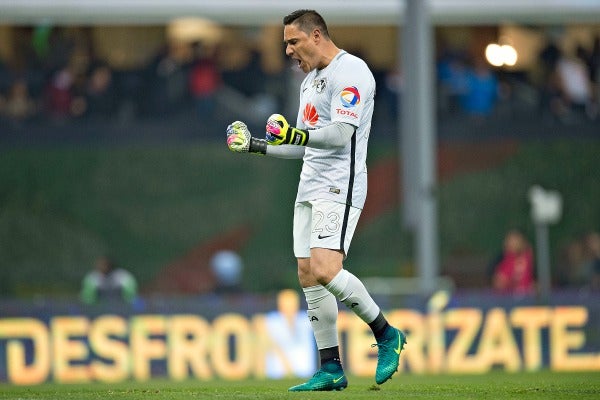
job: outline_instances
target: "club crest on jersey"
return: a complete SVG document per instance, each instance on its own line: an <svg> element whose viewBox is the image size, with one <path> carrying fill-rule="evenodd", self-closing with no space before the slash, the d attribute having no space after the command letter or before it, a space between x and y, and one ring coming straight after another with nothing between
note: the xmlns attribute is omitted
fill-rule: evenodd
<svg viewBox="0 0 600 400"><path fill-rule="evenodd" d="M314 105L310 103L307 103L304 108L302 120L304 124L313 127L317 124L319 117L319 116L316 109Z"/></svg>
<svg viewBox="0 0 600 400"><path fill-rule="evenodd" d="M340 96L341 102L344 108L352 108L360 103L360 94L356 86L347 87L342 90Z"/></svg>
<svg viewBox="0 0 600 400"><path fill-rule="evenodd" d="M320 79L315 79L313 82L313 87L315 87L317 93L322 93L326 86L326 78L322 78Z"/></svg>

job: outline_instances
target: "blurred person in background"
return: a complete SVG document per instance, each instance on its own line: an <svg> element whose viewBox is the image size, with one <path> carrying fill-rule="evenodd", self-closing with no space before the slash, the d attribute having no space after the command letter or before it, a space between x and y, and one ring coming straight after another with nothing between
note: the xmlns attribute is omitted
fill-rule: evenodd
<svg viewBox="0 0 600 400"><path fill-rule="evenodd" d="M559 261L558 277L561 285L567 288L579 288L589 283L590 276L586 270L586 252L583 237L580 236L568 242L561 251L561 255Z"/></svg>
<svg viewBox="0 0 600 400"><path fill-rule="evenodd" d="M573 289L596 290L600 290L600 234L595 231L590 231L571 240L565 247L561 259L559 273L561 284L565 287Z"/></svg>
<svg viewBox="0 0 600 400"><path fill-rule="evenodd" d="M541 72L540 81L539 103L540 111L543 115L549 110L554 117L555 113L553 107L554 102L558 95L558 90L556 80L556 65L561 57L562 53L556 42L556 38L550 36L547 40L547 42L538 55L538 60Z"/></svg>
<svg viewBox="0 0 600 400"><path fill-rule="evenodd" d="M2 112L13 125L13 126L20 127L22 123L37 115L38 107L36 101L31 97L27 83L24 79L18 79L11 85L3 107Z"/></svg>
<svg viewBox="0 0 600 400"><path fill-rule="evenodd" d="M164 46L147 68L148 72L148 82L147 82L150 99L150 107L151 115L156 116L160 115L165 116L175 114L182 110L182 107L189 98L189 69L192 58L192 50L187 44L173 41Z"/></svg>
<svg viewBox="0 0 600 400"><path fill-rule="evenodd" d="M594 39L589 59L590 78L594 87L594 97L596 106L600 108L600 34L594 38Z"/></svg>
<svg viewBox="0 0 600 400"><path fill-rule="evenodd" d="M137 283L133 275L124 269L118 268L113 260L110 257L104 256L96 260L95 268L84 277L80 296L82 301L87 304L97 304L106 301L122 301L130 304L134 302L137 296Z"/></svg>
<svg viewBox="0 0 600 400"><path fill-rule="evenodd" d="M493 112L498 98L499 90L499 84L496 76L483 58L477 58L473 60L472 66L466 69L464 79L464 91L460 97L460 103L464 112L471 118L477 121L481 121L490 116Z"/></svg>
<svg viewBox="0 0 600 400"><path fill-rule="evenodd" d="M592 290L600 290L600 233L593 231L586 234L585 239L586 269L589 273L589 284Z"/></svg>
<svg viewBox="0 0 600 400"><path fill-rule="evenodd" d="M348 384L341 362L337 324L339 300L367 324L373 333L378 350L375 380L378 385L387 382L398 369L400 353L406 342L404 333L390 325L360 279L343 267L366 198L367 186L366 156L374 105L375 79L367 64L361 59L337 47L330 37L326 24L321 15L313 10L298 10L283 18L283 36L286 53L306 75L299 90L300 106L295 127L291 126L282 114L273 114L267 119L265 139L253 137L245 122L235 121L227 127L227 145L231 151L239 153L253 153L288 159L303 159L303 165L294 208L293 235L293 248L297 263L297 275L308 305L308 313L319 353L321 367L307 382L291 387L288 391L326 391L343 390Z"/></svg>
<svg viewBox="0 0 600 400"><path fill-rule="evenodd" d="M535 290L535 277L533 253L532 249L527 239L522 231L517 229L511 229L506 234L503 243L503 249L500 256L492 264L492 286L498 293L517 295L524 295L533 294Z"/></svg>
<svg viewBox="0 0 600 400"><path fill-rule="evenodd" d="M585 51L581 46L578 46L575 55L563 55L558 61L556 67L556 81L559 95L551 106L552 106L556 114L562 122L574 122L581 116L591 119L595 118L597 111L594 103L592 83L588 66L584 60L586 58Z"/></svg>
<svg viewBox="0 0 600 400"><path fill-rule="evenodd" d="M440 109L443 113L454 114L460 112L461 106L461 99L465 94L467 90L467 65L464 55L455 51L444 51L437 63L438 93L438 98Z"/></svg>
<svg viewBox="0 0 600 400"><path fill-rule="evenodd" d="M231 250L222 250L217 252L216 252L210 260L211 271L216 279L215 288L215 293L219 294L238 293L241 291L241 285L243 269L243 261L239 254Z"/></svg>
<svg viewBox="0 0 600 400"><path fill-rule="evenodd" d="M196 43L193 45L194 51L194 60L191 67L189 78L189 87L195 106L200 121L205 124L210 124L214 119L214 113L216 109L217 101L216 95L222 84L222 80L221 73L217 65L215 58L215 48L211 48L201 43Z"/></svg>
<svg viewBox="0 0 600 400"><path fill-rule="evenodd" d="M66 118L70 116L73 99L73 95L72 90L74 78L69 68L65 67L54 73L50 81L46 90L46 110L50 116L60 119Z"/></svg>
<svg viewBox="0 0 600 400"><path fill-rule="evenodd" d="M92 67L86 84L85 95L87 106L86 115L90 117L111 118L116 110L116 97L113 73L110 67L104 63L98 63Z"/></svg>
<svg viewBox="0 0 600 400"><path fill-rule="evenodd" d="M49 82L45 91L45 110L55 123L63 123L68 121L73 118L82 116L86 110L86 101L83 93L80 93L78 85L78 77L70 64L61 68L53 74Z"/></svg>
<svg viewBox="0 0 600 400"><path fill-rule="evenodd" d="M265 323L270 344L269 349L266 353L266 377L277 379L292 376L308 377L314 372L316 361L315 348L310 324L306 311L300 309L300 297L296 291L289 289L282 289L277 296L277 310L265 314Z"/></svg>

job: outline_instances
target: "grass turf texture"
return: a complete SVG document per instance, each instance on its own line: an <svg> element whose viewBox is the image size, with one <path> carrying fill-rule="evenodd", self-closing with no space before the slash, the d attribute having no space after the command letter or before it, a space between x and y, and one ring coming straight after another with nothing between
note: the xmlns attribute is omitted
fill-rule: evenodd
<svg viewBox="0 0 600 400"><path fill-rule="evenodd" d="M298 379L226 381L218 380L205 382L195 381L176 382L157 380L142 383L138 382L127 382L115 384L94 383L82 385L45 384L31 387L17 387L4 384L0 385L0 399L148 399L174 400L179 399L259 399L263 400L308 399L370 399L377 398L388 399L409 398L413 399L438 398L479 399L597 399L600 394L600 372L557 373L541 371L539 372L510 374L503 372L495 372L482 375L462 375L458 376L446 375L423 376L413 375L396 375L394 379L380 386L375 385L372 378L349 377L349 387L342 392L313 392L293 393L287 392L287 388L302 381Z"/></svg>

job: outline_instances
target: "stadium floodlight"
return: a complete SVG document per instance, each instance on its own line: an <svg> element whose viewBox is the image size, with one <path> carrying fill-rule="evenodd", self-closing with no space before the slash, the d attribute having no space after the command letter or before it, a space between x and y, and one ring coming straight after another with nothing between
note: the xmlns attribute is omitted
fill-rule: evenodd
<svg viewBox="0 0 600 400"><path fill-rule="evenodd" d="M496 43L491 43L486 47L485 51L485 55L487 62L496 67L507 66L511 67L515 65L518 59L518 54L516 50L513 46L509 44L505 44L501 45Z"/></svg>

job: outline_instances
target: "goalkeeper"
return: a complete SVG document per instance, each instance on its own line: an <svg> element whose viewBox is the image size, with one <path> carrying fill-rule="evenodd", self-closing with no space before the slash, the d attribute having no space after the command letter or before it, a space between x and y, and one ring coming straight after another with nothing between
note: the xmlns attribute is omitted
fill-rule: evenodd
<svg viewBox="0 0 600 400"><path fill-rule="evenodd" d="M338 48L330 38L324 19L315 10L298 10L283 18L285 51L307 75L300 86L300 107L295 127L290 125L284 116L275 113L267 120L265 138L253 137L244 122L236 121L227 127L227 143L230 150L241 153L246 152L282 158L303 158L303 163L294 210L293 235L293 246L298 268L298 277L308 305L308 316L312 326L320 358L320 368L308 382L291 387L289 391L343 390L348 384L340 359L337 327L338 299L361 318L372 329L378 349L378 360L374 379L379 384L387 381L398 368L400 352L406 341L403 333L389 324L361 281L343 267L357 223L366 199L367 185L366 155L374 104L375 86L373 75L364 61Z"/></svg>

